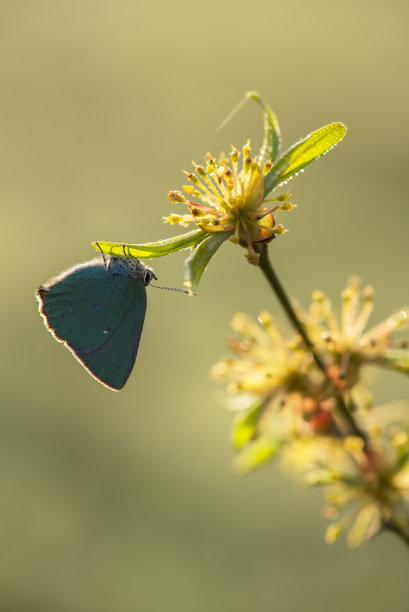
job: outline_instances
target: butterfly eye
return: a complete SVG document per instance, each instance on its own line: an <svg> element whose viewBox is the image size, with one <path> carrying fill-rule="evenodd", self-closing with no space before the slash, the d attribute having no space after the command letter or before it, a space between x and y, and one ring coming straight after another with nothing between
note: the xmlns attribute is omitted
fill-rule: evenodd
<svg viewBox="0 0 409 612"><path fill-rule="evenodd" d="M152 280L153 279L158 279L153 271L154 270L146 269L144 272L143 277L143 281L145 286L148 286Z"/></svg>

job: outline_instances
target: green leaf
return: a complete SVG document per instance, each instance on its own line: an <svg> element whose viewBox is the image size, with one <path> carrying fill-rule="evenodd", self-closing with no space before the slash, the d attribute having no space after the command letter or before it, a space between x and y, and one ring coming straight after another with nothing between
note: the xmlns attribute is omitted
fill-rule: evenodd
<svg viewBox="0 0 409 612"><path fill-rule="evenodd" d="M262 146L259 153L259 162L262 164L270 159L274 162L275 161L279 151L281 143L281 133L277 117L273 111L264 101L257 92L248 92L246 96L255 100L262 108L264 112L264 136Z"/></svg>
<svg viewBox="0 0 409 612"><path fill-rule="evenodd" d="M121 257L128 256L147 259L161 257L196 245L202 241L208 234L204 233L200 228L195 230L178 236L156 242L140 244L129 244L105 242L92 242L93 246L98 250L102 250L105 254Z"/></svg>
<svg viewBox="0 0 409 612"><path fill-rule="evenodd" d="M204 271L212 258L221 245L231 234L231 232L221 232L209 235L202 240L185 261L185 285L192 289L197 286Z"/></svg>
<svg viewBox="0 0 409 612"><path fill-rule="evenodd" d="M378 533L382 526L382 518L379 506L373 502L368 502L363 504L358 513L355 521L349 531L347 539L348 544L352 547L356 547L361 544L368 541Z"/></svg>
<svg viewBox="0 0 409 612"><path fill-rule="evenodd" d="M312 133L291 147L278 161L264 177L265 196L278 186L296 174L319 157L324 154L342 140L346 132L346 126L341 123L332 123Z"/></svg>
<svg viewBox="0 0 409 612"><path fill-rule="evenodd" d="M241 474L245 474L259 467L271 459L276 454L280 447L280 443L266 435L258 438L246 446L235 460L234 465L235 469Z"/></svg>
<svg viewBox="0 0 409 612"><path fill-rule="evenodd" d="M253 437L255 433L258 420L267 401L264 400L254 405L248 410L246 410L244 416L241 412L237 415L233 426L232 437L233 446L238 449L246 445Z"/></svg>
<svg viewBox="0 0 409 612"><path fill-rule="evenodd" d="M388 349L383 352L381 356L376 360L379 365L383 365L387 367L404 373L409 375L409 353L408 349Z"/></svg>

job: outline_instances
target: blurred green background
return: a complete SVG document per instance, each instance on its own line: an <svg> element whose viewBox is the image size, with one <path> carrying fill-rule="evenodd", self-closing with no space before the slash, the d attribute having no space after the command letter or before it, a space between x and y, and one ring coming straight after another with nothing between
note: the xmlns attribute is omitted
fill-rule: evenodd
<svg viewBox="0 0 409 612"><path fill-rule="evenodd" d="M210 150L216 153L251 136L256 147L262 135L260 110L252 101L219 133L215 129L248 89L258 90L277 112L282 127L284 149L313 130L333 121L343 121L350 128L345 141L291 184L300 208L279 218L292 232L276 240L271 250L278 272L292 294L306 305L313 288L322 288L335 300L352 272L375 286L377 305L373 322L409 301L408 244L408 2L254 1L144 3L128 0L1 0L0 5L0 100L2 240L2 299L1 526L0 610L10 612L295 611L404 611L409 609L408 552L397 538L387 533L354 552L342 542L330 547L322 542L326 521L321 516L321 495L300 490L275 466L244 478L231 472L232 451L228 441L231 418L219 401L220 388L209 382L207 371L223 352L230 319L237 309L256 315L262 307L278 313L277 304L258 272L246 263L243 250L226 243L204 277L198 298L148 289L149 308L136 368L123 392L114 394L95 382L45 330L33 296L37 286L70 265L94 257L93 240L141 242L164 238L178 232L160 222L171 210L166 192L185 183L181 170ZM181 286L183 254L154 262L161 284ZM392 375L377 381L378 401L407 396L408 382Z"/></svg>

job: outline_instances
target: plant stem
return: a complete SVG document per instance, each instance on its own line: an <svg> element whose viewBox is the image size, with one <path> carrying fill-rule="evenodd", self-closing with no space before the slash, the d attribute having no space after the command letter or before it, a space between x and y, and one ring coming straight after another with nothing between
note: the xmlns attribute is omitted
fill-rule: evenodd
<svg viewBox="0 0 409 612"><path fill-rule="evenodd" d="M333 382L327 371L325 364L317 352L302 322L298 317L288 297L269 260L268 256L267 245L257 247L257 251L260 255L259 265L267 280L273 290L290 321L303 340L305 345L311 353L315 362L319 368L324 374L328 382L333 386ZM359 428L345 402L342 394L334 388L334 394L337 400L338 408L338 413L342 421L347 434L358 436L364 441L365 449L369 451L369 445L367 437L363 431ZM394 533L409 547L409 536L401 526L392 521L383 521L383 529L388 530Z"/></svg>
<svg viewBox="0 0 409 612"><path fill-rule="evenodd" d="M407 533L398 525L390 521L388 522L384 522L383 525L383 529L386 531L390 531L394 533L409 547L409 537Z"/></svg>
<svg viewBox="0 0 409 612"><path fill-rule="evenodd" d="M317 352L313 343L310 339L303 324L297 316L285 291L272 266L268 256L267 245L262 245L257 250L260 255L259 266L277 297L290 321L303 340L305 345L311 353L315 362L319 368L324 374L329 383L333 386L333 382L330 377L323 361ZM338 392L336 396L338 407L338 412L344 424L346 431L351 435L358 436L364 440L365 446L367 446L367 438L364 432L360 430L353 417L346 405L343 396Z"/></svg>

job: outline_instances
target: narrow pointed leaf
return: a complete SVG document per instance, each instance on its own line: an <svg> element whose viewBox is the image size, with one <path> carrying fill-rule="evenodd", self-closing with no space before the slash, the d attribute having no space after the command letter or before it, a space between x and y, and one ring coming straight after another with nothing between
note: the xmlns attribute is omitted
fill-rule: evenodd
<svg viewBox="0 0 409 612"><path fill-rule="evenodd" d="M378 533L382 526L382 519L380 510L377 504L369 502L369 503L364 504L358 513L355 521L349 531L347 539L349 546L356 547L361 544L368 541Z"/></svg>
<svg viewBox="0 0 409 612"><path fill-rule="evenodd" d="M389 349L384 351L377 361L378 365L383 365L387 367L404 373L409 375L409 351L404 349Z"/></svg>
<svg viewBox="0 0 409 612"><path fill-rule="evenodd" d="M191 247L195 246L203 240L208 235L200 229L193 230L182 235L156 242L140 244L128 244L108 242L96 242L92 243L97 250L101 250L106 254L120 257L128 256L147 259L161 257Z"/></svg>
<svg viewBox="0 0 409 612"><path fill-rule="evenodd" d="M261 164L271 159L275 162L279 151L281 143L281 133L277 117L273 111L264 101L257 92L247 92L247 97L255 100L262 108L264 112L264 136L262 145L258 157Z"/></svg>
<svg viewBox="0 0 409 612"><path fill-rule="evenodd" d="M319 157L324 154L342 140L346 132L346 126L341 123L332 123L312 133L294 145L285 153L265 176L264 181L265 195L284 182L296 174Z"/></svg>
<svg viewBox="0 0 409 612"><path fill-rule="evenodd" d="M280 448L280 442L271 438L268 436L262 436L245 446L245 447L236 458L234 461L234 467L239 473L244 474L248 473L264 464L271 459L277 453Z"/></svg>
<svg viewBox="0 0 409 612"><path fill-rule="evenodd" d="M185 261L185 285L190 288L195 288L199 283L201 276L212 258L221 245L231 234L231 232L222 232L209 235L196 247Z"/></svg>
<svg viewBox="0 0 409 612"><path fill-rule="evenodd" d="M245 414L239 413L235 420L232 433L232 440L234 447L238 449L246 445L253 437L255 433L258 420L267 401L264 400L254 405L248 410L246 410Z"/></svg>

